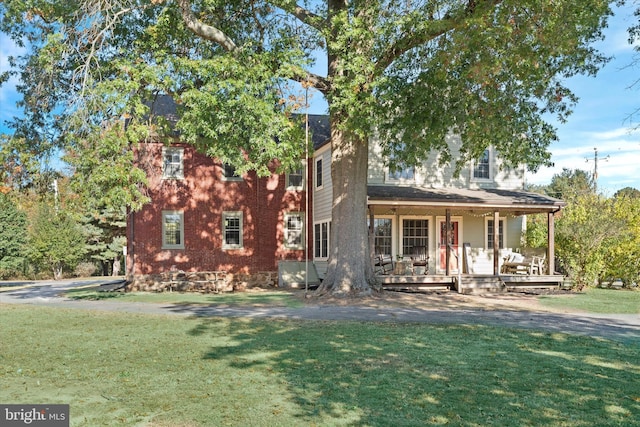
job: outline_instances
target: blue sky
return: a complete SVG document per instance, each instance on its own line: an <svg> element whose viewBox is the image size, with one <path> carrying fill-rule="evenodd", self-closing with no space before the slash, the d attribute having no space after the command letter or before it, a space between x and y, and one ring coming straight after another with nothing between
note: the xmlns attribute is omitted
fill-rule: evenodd
<svg viewBox="0 0 640 427"><path fill-rule="evenodd" d="M558 129L559 141L549 147L555 167L543 168L535 174L528 173L527 182L534 184L548 184L554 174L560 173L563 168L594 171L594 148L598 149L598 189L610 196L618 190L628 186L640 189L640 130L632 131L633 125L640 126L640 113L635 116L632 123L628 117L640 107L640 82L636 87L631 87L640 77L640 59L635 67L631 66L635 53L628 41L627 29L634 23L633 4L616 10L616 15L610 19L609 26L605 31L606 39L596 45L605 54L614 58L594 77L577 76L567 83L580 99L567 123L552 122ZM15 103L17 96L14 88L18 81L12 80L0 88L0 132L9 132L3 122L19 113ZM0 72L8 70L7 56L21 52L4 34L0 34ZM327 105L317 96L311 102L310 113L324 113Z"/></svg>

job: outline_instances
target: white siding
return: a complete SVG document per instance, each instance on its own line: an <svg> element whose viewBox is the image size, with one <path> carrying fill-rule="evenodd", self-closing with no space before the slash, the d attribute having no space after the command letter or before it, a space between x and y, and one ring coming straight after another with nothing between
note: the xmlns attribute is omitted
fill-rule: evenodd
<svg viewBox="0 0 640 427"><path fill-rule="evenodd" d="M490 159L491 175L491 180L474 180L472 176L473 164L463 167L458 177L454 177L455 166L449 163L443 166L438 166L439 153L433 152L424 161L422 165L416 168L415 179L410 182L402 182L390 180L387 175L388 170L384 163L381 148L376 136L370 140L369 151L369 159L368 182L372 184L406 185L415 185L430 188L490 188L523 189L523 169L513 170L508 169L500 170L502 164L495 150L491 149ZM447 141L454 158L457 156L461 141L457 135L449 135Z"/></svg>
<svg viewBox="0 0 640 427"><path fill-rule="evenodd" d="M313 187L313 210L314 222L317 222L321 220L329 220L331 217L332 197L331 164L331 153L329 149L329 145L327 145L315 153L313 161L313 172L314 176ZM315 179L316 169L316 160L320 157L322 158L323 178L322 188L317 188Z"/></svg>

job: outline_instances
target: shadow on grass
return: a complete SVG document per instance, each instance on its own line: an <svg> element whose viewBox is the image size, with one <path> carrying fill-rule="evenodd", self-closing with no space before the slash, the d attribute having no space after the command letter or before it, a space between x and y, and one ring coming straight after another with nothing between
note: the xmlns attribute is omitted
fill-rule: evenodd
<svg viewBox="0 0 640 427"><path fill-rule="evenodd" d="M638 341L626 343L562 334L474 325L450 325L307 321L250 320L242 327L228 319L204 318L188 333L195 336L227 336L231 344L215 346L203 355L204 359L223 361L238 369L267 369L280 375L286 383L292 400L300 410L297 416L302 424L337 425L549 425L581 426L586 425L633 425L640 417L640 371Z"/></svg>

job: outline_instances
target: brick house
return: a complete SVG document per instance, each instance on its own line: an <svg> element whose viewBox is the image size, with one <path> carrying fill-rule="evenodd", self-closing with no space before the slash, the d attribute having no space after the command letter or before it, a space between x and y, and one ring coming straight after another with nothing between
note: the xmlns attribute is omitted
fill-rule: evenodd
<svg viewBox="0 0 640 427"><path fill-rule="evenodd" d="M332 213L331 151L328 117L312 115L309 120L314 151L298 171L259 179L253 171L239 177L232 168L196 151L192 146L178 142L168 145L157 142L143 143L136 153L138 165L147 172L150 202L139 211L129 214L127 228L127 275L134 288L154 290L174 285L176 275L186 279L179 283L198 282L193 289L214 283L233 288L254 284L261 285L279 283L278 270L289 264L295 265L308 259L320 278L324 277L330 252ZM397 261L411 259L418 247L427 259L422 269L384 275L381 280L385 284L444 285L459 290L477 288L497 289L507 283L557 286L563 279L554 272L553 218L564 205L562 201L525 191L524 169L505 168L492 146L456 176L451 167L436 167L438 153L434 153L419 166L390 172L381 153L379 141L373 138L369 146L368 204L372 251ZM548 247L540 248L546 261L535 270L522 265L512 271L525 274L504 274L504 260L522 250L527 214L546 214L549 225ZM451 135L447 142L454 152L461 143L459 136ZM484 283L478 282L478 277L488 278Z"/></svg>
<svg viewBox="0 0 640 427"><path fill-rule="evenodd" d="M233 168L196 151L193 146L179 142L169 145L158 142L143 143L136 153L137 163L147 174L148 182L147 195L152 200L139 211L130 213L127 225L127 276L136 289L156 289L160 283L181 274L203 282L221 280L234 285L277 283L278 262L284 260L302 261L305 256L305 243L310 245L312 237L306 233L307 216L305 186L305 166L302 160L300 169L292 173L274 174L264 179L251 172L238 176ZM309 115L311 141L317 146L328 139L328 117ZM209 272L207 277L193 275L197 272Z"/></svg>

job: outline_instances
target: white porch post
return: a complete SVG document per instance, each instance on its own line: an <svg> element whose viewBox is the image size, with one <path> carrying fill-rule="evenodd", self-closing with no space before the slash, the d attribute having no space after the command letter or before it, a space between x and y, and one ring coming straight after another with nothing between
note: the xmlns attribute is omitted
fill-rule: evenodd
<svg viewBox="0 0 640 427"><path fill-rule="evenodd" d="M493 274L498 276L499 272L499 215L499 211L494 211L493 218L493 225L494 223L493 232Z"/></svg>
<svg viewBox="0 0 640 427"><path fill-rule="evenodd" d="M554 227L554 212L548 212L548 242L547 265L547 274L553 275L555 271L555 246L554 242L555 240L554 235L555 231Z"/></svg>

